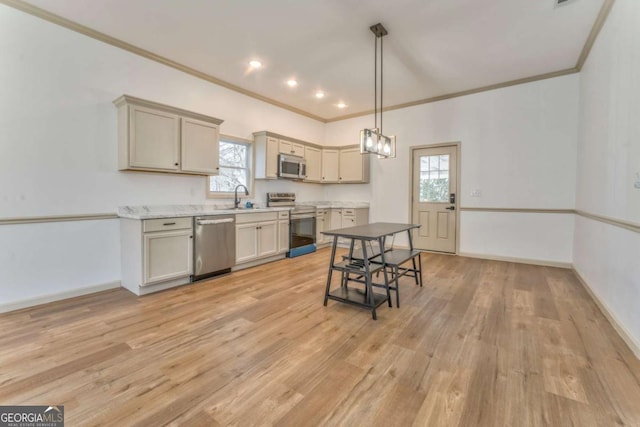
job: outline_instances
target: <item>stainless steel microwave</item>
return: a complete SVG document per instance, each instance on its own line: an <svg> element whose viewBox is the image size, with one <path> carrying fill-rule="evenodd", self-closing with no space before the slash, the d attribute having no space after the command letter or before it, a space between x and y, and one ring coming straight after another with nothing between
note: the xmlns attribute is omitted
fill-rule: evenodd
<svg viewBox="0 0 640 427"><path fill-rule="evenodd" d="M282 178L297 179L306 179L306 162L304 158L297 156L283 154L279 154L278 161L278 176Z"/></svg>

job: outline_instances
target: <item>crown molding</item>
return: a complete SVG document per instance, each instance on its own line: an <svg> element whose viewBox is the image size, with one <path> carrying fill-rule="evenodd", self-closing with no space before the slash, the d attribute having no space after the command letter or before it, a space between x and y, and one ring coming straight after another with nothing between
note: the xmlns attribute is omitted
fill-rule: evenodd
<svg viewBox="0 0 640 427"><path fill-rule="evenodd" d="M587 39L576 64L576 68L578 72L582 69L597 38L606 21L615 1L616 0L605 0Z"/></svg>

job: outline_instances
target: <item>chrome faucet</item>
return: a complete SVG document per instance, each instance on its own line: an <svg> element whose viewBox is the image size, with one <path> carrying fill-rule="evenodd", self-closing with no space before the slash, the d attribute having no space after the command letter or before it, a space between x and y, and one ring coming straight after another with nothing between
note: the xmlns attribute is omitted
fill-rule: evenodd
<svg viewBox="0 0 640 427"><path fill-rule="evenodd" d="M240 199L238 196L238 188L243 187L245 191L245 195L249 196L249 192L246 186L240 184L236 186L234 192L234 208L237 209L239 208L240 200Z"/></svg>

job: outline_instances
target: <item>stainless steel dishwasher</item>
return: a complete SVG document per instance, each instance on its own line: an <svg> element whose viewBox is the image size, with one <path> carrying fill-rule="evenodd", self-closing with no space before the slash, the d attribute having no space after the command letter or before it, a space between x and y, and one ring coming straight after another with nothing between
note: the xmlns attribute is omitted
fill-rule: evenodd
<svg viewBox="0 0 640 427"><path fill-rule="evenodd" d="M193 263L194 273L192 277L192 281L199 280L219 274L229 272L231 268L235 263L235 215L216 215L214 216L202 216L194 218L194 256Z"/></svg>

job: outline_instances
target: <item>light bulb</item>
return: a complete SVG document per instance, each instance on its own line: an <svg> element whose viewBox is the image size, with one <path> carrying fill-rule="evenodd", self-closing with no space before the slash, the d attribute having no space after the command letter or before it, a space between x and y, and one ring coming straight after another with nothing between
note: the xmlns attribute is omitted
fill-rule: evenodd
<svg viewBox="0 0 640 427"><path fill-rule="evenodd" d="M384 145L384 146L383 150L385 154L389 155L391 151L391 147L389 141L386 141Z"/></svg>
<svg viewBox="0 0 640 427"><path fill-rule="evenodd" d="M369 150L373 145L373 142L371 136L371 134L368 130L366 133L366 146Z"/></svg>

